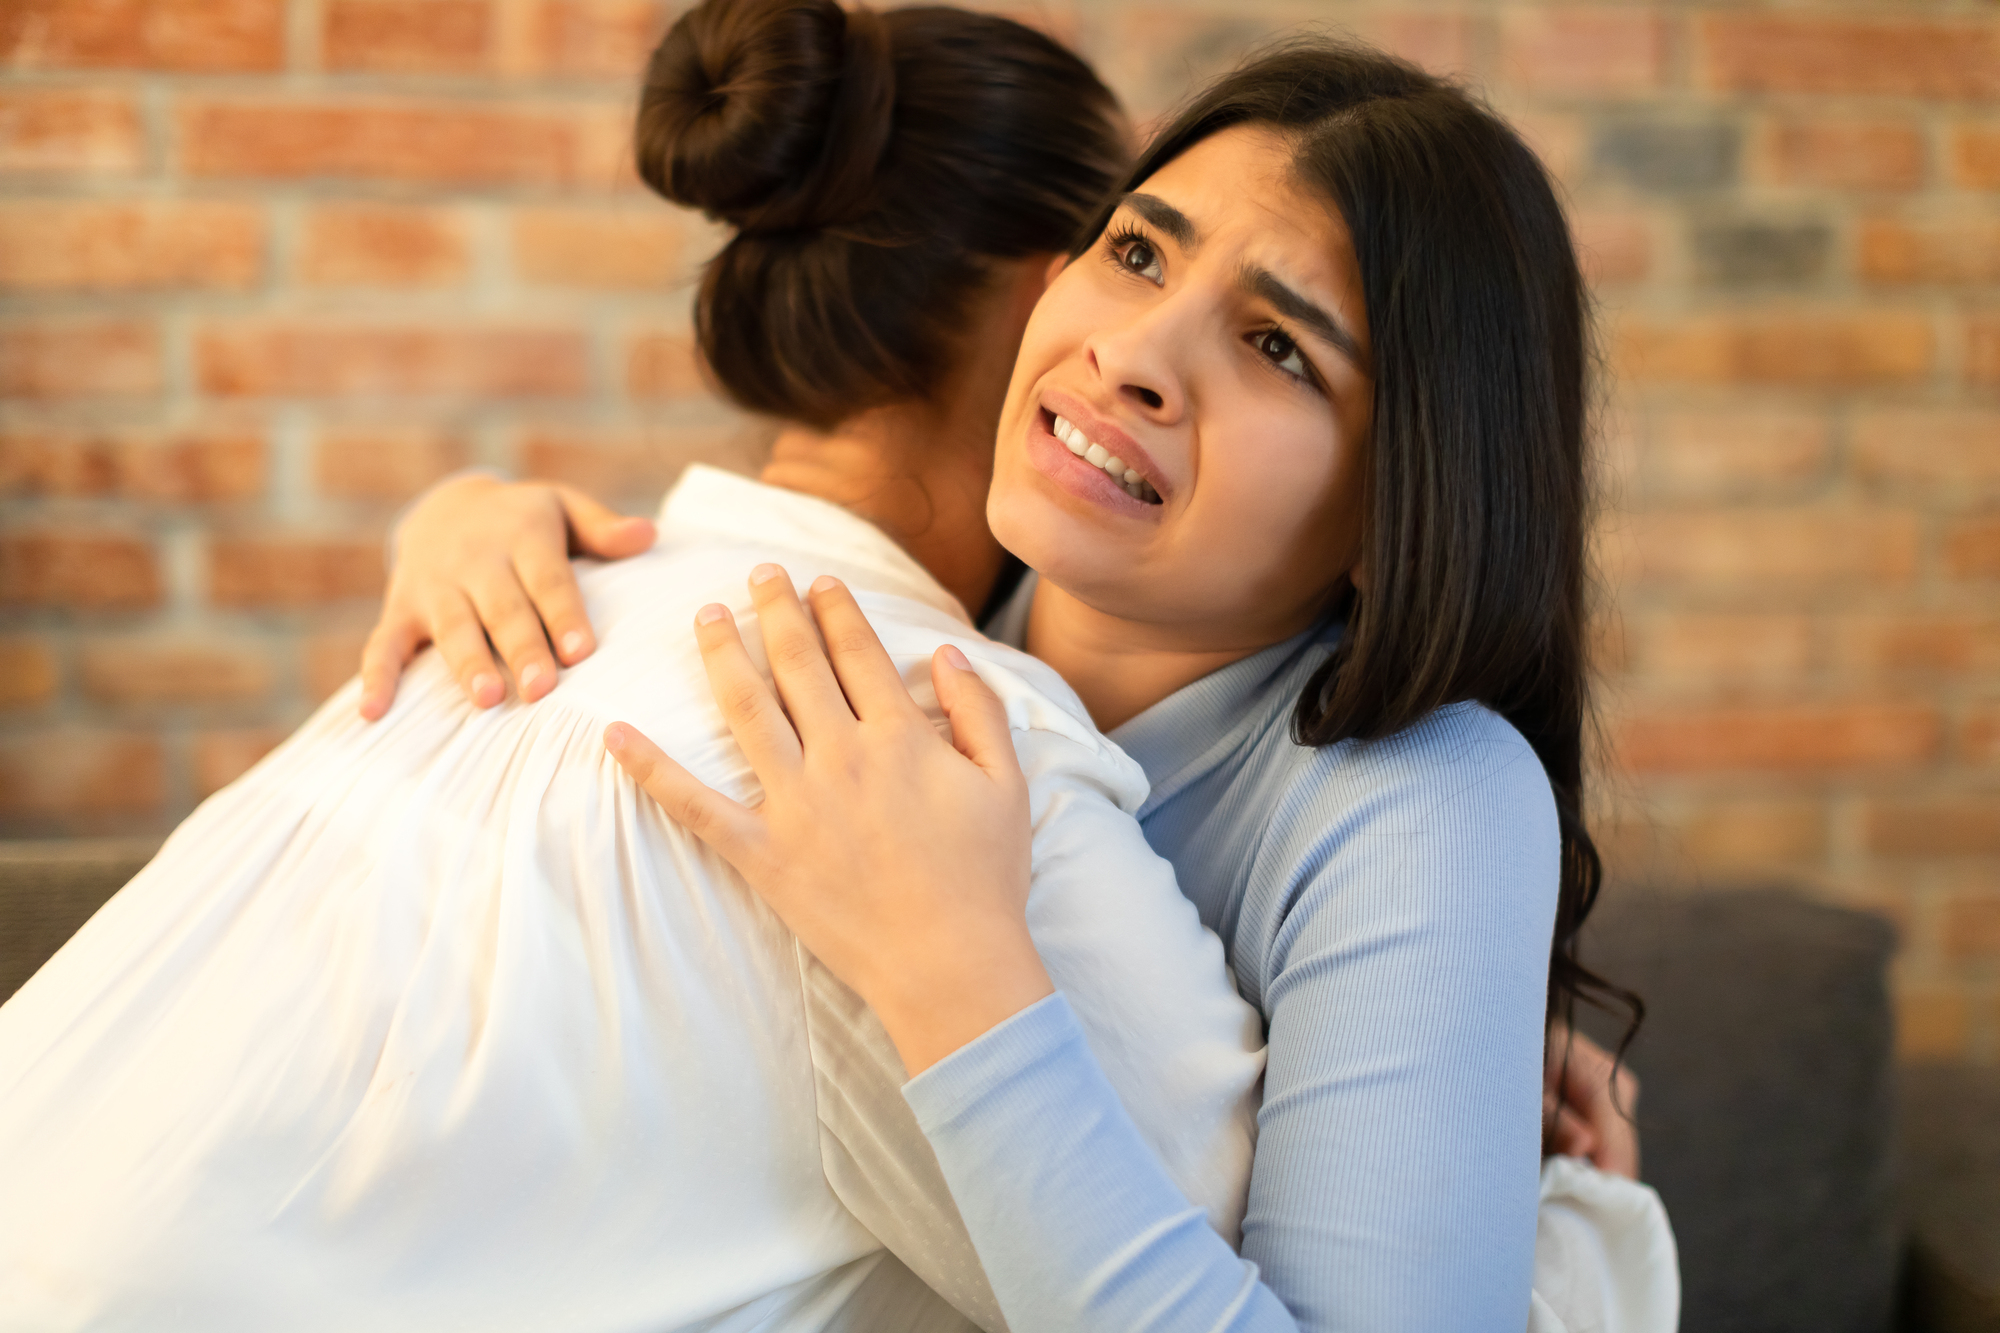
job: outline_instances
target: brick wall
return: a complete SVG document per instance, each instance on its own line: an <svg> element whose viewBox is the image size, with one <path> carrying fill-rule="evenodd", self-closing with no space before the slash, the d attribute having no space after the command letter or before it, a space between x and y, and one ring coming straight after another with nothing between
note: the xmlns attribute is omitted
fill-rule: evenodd
<svg viewBox="0 0 2000 1333"><path fill-rule="evenodd" d="M252 761L350 673L382 579L381 532L395 507L438 475L472 461L568 479L642 509L689 458L749 464L758 431L705 397L687 354L685 285L714 234L637 189L623 152L634 78L665 13L648 0L6 0L0 22L0 834L162 830ZM1605 319L1604 709L1611 755L1601 820L1618 866L1716 886L1779 875L1892 914L1905 934L1897 977L1906 1052L2000 1061L2000 9L1988 0L1564 4L1075 0L1037 13L1089 55L1142 116L1260 36L1301 21L1330 22L1476 83L1522 126L1564 182Z"/></svg>

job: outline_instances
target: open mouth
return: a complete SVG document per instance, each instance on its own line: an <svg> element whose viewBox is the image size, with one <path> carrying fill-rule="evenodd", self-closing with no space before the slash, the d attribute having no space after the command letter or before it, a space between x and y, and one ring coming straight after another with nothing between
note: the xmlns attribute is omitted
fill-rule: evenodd
<svg viewBox="0 0 2000 1333"><path fill-rule="evenodd" d="M1066 446L1072 454L1102 471L1130 496L1146 504L1159 505L1162 500L1156 489L1136 469L1101 445L1094 442L1079 428L1064 417L1043 407L1044 424L1054 438Z"/></svg>

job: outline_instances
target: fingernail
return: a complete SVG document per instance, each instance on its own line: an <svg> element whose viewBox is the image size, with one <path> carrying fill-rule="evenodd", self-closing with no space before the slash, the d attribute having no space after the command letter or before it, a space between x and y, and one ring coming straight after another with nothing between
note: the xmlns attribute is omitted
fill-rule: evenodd
<svg viewBox="0 0 2000 1333"><path fill-rule="evenodd" d="M705 625L716 623L728 616L728 609L720 604L710 604L701 608L696 615L696 624Z"/></svg>
<svg viewBox="0 0 2000 1333"><path fill-rule="evenodd" d="M960 670L970 670L969 662L957 645L947 644L943 646L944 655L950 664Z"/></svg>
<svg viewBox="0 0 2000 1333"><path fill-rule="evenodd" d="M615 722L608 725L603 736L606 749L614 753L622 752L629 739L627 728L621 723Z"/></svg>
<svg viewBox="0 0 2000 1333"><path fill-rule="evenodd" d="M521 692L525 696L535 682L541 678L544 673L541 665L531 663L522 670L519 681Z"/></svg>
<svg viewBox="0 0 2000 1333"><path fill-rule="evenodd" d="M831 575L822 575L811 584L810 591L815 594L827 592L839 586L839 581Z"/></svg>
<svg viewBox="0 0 2000 1333"><path fill-rule="evenodd" d="M501 692L501 684L497 677L490 673L483 672L473 677L472 690L475 702L484 707L498 701Z"/></svg>
<svg viewBox="0 0 2000 1333"><path fill-rule="evenodd" d="M560 642L561 651L565 657L573 660L584 652L588 642L585 634L579 630L573 630L563 636Z"/></svg>
<svg viewBox="0 0 2000 1333"><path fill-rule="evenodd" d="M760 585L782 575L784 571L777 565L772 563L763 563L755 567L751 572L749 580L752 585Z"/></svg>

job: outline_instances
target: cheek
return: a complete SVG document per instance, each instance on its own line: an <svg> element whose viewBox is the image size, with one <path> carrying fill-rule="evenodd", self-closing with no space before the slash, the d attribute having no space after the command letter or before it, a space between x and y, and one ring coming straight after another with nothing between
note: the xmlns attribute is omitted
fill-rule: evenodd
<svg viewBox="0 0 2000 1333"><path fill-rule="evenodd" d="M1211 534L1210 550L1227 553L1246 583L1267 590L1279 583L1298 590L1300 580L1329 583L1340 575L1358 550L1358 471L1340 426L1331 413L1285 413L1257 420L1247 418L1220 450L1231 460L1226 477L1213 477L1202 486L1218 504L1203 525Z"/></svg>

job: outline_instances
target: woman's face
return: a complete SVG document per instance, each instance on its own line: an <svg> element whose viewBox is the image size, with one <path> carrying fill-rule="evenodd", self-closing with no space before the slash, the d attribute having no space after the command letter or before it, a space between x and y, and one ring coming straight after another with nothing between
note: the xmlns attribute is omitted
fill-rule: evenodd
<svg viewBox="0 0 2000 1333"><path fill-rule="evenodd" d="M1107 615L1158 627L1174 645L1192 650L1246 649L1276 642L1309 624L1358 559L1364 454L1373 406L1367 326L1359 273L1345 226L1334 210L1293 183L1286 142L1265 128L1238 127L1208 137L1168 164L1123 203L1096 245L1056 276L1028 323L1002 414L987 516L1000 542L1064 591Z"/></svg>

